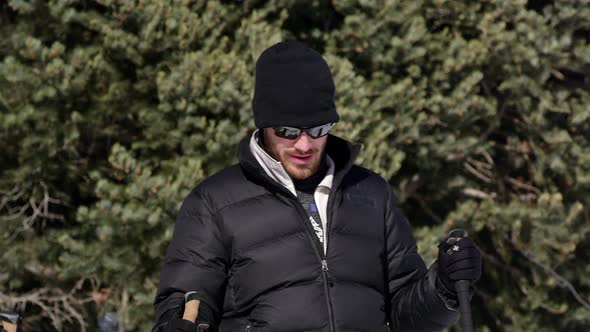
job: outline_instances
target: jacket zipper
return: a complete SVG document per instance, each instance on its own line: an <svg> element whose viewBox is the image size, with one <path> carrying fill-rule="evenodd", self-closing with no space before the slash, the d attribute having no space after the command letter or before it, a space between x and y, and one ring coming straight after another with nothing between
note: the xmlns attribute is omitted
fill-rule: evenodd
<svg viewBox="0 0 590 332"><path fill-rule="evenodd" d="M323 248L323 244L319 240L315 232L314 232L307 213L298 201L292 200L304 224L304 227L314 250L319 258L320 262L324 260L325 254Z"/></svg>
<svg viewBox="0 0 590 332"><path fill-rule="evenodd" d="M330 325L330 331L334 332L335 331L335 327L333 314L333 310L330 292L330 283L328 273L329 270L328 265L326 259L322 260L322 272L324 284L324 288L326 293L328 309Z"/></svg>
<svg viewBox="0 0 590 332"><path fill-rule="evenodd" d="M292 195L292 199L294 202L297 210L302 218L306 232L319 259L321 264L322 276L328 309L329 322L330 326L330 332L335 332L335 323L333 315L333 310L329 286L328 266L326 258L327 248L325 254L323 245L317 239L317 235L311 231L309 225L309 220L303 217L308 215L307 213L298 201L296 197ZM330 227L330 223L328 222L326 226L328 229L324 230L324 234L327 234L328 230ZM331 197L330 196L327 208L331 211L330 206ZM329 221L331 219L331 212L327 213ZM326 241L326 236L324 236L324 241ZM328 244L326 242L326 249Z"/></svg>
<svg viewBox="0 0 590 332"><path fill-rule="evenodd" d="M322 260L322 269L324 277L324 282L327 299L329 313L330 325L330 331L335 332L335 324L332 304L330 292L329 278L328 274L329 268L328 269L327 259ZM326 214L327 218L326 227L327 228L324 232L324 240L331 238L332 221L333 207L334 201L339 192L335 188L338 187L334 186L334 192L329 197L326 208L327 213ZM328 251L330 242L326 242L325 244L326 252L326 256Z"/></svg>

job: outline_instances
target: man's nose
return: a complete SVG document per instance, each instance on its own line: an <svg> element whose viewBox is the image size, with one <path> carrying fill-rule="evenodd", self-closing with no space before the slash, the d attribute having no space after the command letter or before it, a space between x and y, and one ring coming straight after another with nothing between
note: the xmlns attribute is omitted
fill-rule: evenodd
<svg viewBox="0 0 590 332"><path fill-rule="evenodd" d="M312 149L312 143L311 139L306 132L303 132L296 140L294 147L298 150L302 152L306 152Z"/></svg>

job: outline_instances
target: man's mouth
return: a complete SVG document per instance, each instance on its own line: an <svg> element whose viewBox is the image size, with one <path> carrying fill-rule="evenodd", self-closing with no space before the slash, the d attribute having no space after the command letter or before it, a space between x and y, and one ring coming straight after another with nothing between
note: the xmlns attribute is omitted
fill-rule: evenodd
<svg viewBox="0 0 590 332"><path fill-rule="evenodd" d="M313 154L308 154L310 155L289 155L289 158L296 164L308 164L312 159Z"/></svg>

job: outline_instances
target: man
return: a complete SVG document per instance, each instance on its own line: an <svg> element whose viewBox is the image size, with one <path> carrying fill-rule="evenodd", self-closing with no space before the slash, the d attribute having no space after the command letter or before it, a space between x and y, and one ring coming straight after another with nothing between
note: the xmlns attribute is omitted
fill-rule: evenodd
<svg viewBox="0 0 590 332"><path fill-rule="evenodd" d="M339 119L334 103L334 85L329 67L319 53L298 42L289 41L276 44L263 52L256 64L256 78L253 108L257 131L239 145L239 163L206 179L189 194L181 207L162 272L155 304L157 319L154 331L196 331L196 324L207 324L210 331L371 331L439 331L457 320L454 281L461 279L477 281L481 273L481 259L477 247L467 238L460 240L452 251L443 243L439 255L441 266L435 265L427 270L419 254L408 223L396 205L390 185L377 174L353 164L359 147L327 133Z"/></svg>

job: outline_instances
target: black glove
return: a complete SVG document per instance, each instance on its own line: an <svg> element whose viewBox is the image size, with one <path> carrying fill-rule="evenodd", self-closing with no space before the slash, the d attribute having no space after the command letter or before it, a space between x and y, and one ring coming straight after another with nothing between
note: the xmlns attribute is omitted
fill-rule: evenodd
<svg viewBox="0 0 590 332"><path fill-rule="evenodd" d="M194 323L190 321L180 318L174 318L169 322L164 331L165 332L196 332L197 330L197 325Z"/></svg>
<svg viewBox="0 0 590 332"><path fill-rule="evenodd" d="M437 288L441 282L445 289L438 289L444 293L451 293L456 296L455 287L455 282L459 280L468 280L473 284L480 279L482 272L482 267L481 254L479 249L471 239L467 238L460 238L459 240L451 239L444 240L439 244L438 263L438 277Z"/></svg>

